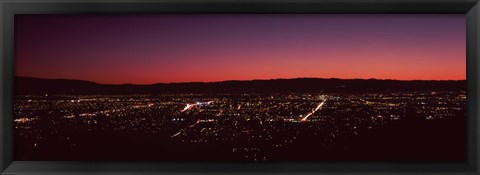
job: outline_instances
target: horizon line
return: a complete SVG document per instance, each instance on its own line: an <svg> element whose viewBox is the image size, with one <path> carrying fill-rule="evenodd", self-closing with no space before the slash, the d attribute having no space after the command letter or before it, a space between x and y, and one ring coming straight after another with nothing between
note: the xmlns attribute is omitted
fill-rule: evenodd
<svg viewBox="0 0 480 175"><path fill-rule="evenodd" d="M85 81L103 85L145 85L166 84L170 84L191 83L216 83L234 81L258 81L279 80L283 80L304 79L328 79L349 80L371 80L392 81L466 81L466 79L462 79L454 80L452 79L448 80L420 79L389 79L367 78L338 78L330 77L332 78L311 77L307 77L285 78L279 78L261 79L239 80L235 80L231 79L227 80L211 81L195 81L173 82L169 82L147 83L143 84L133 83L120 83L116 84L112 83L101 83L94 81L77 79L61 78L46 78L36 77L26 76L16 75L13 77L33 78L37 79L56 80L62 80L81 81Z"/></svg>

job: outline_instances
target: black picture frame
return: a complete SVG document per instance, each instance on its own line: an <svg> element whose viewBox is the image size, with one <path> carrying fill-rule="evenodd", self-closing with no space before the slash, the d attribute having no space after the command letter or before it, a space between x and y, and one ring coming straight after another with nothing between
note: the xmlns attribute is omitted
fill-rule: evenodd
<svg viewBox="0 0 480 175"><path fill-rule="evenodd" d="M224 0L81 0L0 0L1 22L0 65L1 69L0 76L1 85L0 90L0 170L1 174L170 174L337 174L417 174L421 173L430 174L479 174L479 154L478 149L479 127L479 86L480 78L479 74L480 24L480 5L479 0L296 0L260 0L254 1ZM110 14L114 13L131 14L144 13L254 13L258 14L275 13L297 13L352 14L363 13L374 14L379 13L402 14L465 14L467 21L467 87L468 139L468 161L463 163L401 162L396 163L376 162L332 162L310 163L186 163L148 162L63 162L41 161L13 161L13 93L14 71L14 14Z"/></svg>

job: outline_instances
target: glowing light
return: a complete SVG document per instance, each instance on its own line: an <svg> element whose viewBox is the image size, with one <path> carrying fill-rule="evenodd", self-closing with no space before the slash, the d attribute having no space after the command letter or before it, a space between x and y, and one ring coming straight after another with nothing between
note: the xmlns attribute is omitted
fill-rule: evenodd
<svg viewBox="0 0 480 175"><path fill-rule="evenodd" d="M188 110L191 110L193 107L198 106L206 106L211 104L212 102L213 104L213 101L210 101L206 102L197 102L193 104L186 104L186 105L183 110L180 111L183 112Z"/></svg>
<svg viewBox="0 0 480 175"><path fill-rule="evenodd" d="M36 119L37 118L18 118L14 120L14 122L19 123L27 123L32 121Z"/></svg>
<svg viewBox="0 0 480 175"><path fill-rule="evenodd" d="M313 112L308 113L306 116L301 119L302 122L307 120L308 118L309 117L314 114L314 113L320 109L321 109L321 107L325 104L326 100L322 101L314 110L311 111Z"/></svg>

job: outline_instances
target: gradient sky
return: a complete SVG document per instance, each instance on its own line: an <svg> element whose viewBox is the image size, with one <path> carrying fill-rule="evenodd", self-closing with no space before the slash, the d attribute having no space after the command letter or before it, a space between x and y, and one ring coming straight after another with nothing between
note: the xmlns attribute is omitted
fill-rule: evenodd
<svg viewBox="0 0 480 175"><path fill-rule="evenodd" d="M112 84L132 83L137 84L149 84L153 83L239 80L307 77L330 78L366 78L412 80L466 80L466 23L464 14L420 15L328 15L323 14L255 15L163 15L15 15L15 71L17 76L76 79Z"/></svg>

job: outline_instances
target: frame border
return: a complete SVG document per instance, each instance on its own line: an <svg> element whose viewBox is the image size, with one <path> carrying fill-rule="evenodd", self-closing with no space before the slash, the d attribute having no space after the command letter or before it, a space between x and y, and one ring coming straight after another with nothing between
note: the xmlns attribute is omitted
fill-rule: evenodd
<svg viewBox="0 0 480 175"><path fill-rule="evenodd" d="M352 0L260 0L256 1L224 0L103 0L96 1L91 0L0 0L0 36L1 40L0 45L0 81L2 85L0 89L0 174L121 174L266 174L419 174L480 174L478 145L479 131L479 86L480 78L479 74L480 22L480 5L479 0ZM401 163L375 162L361 163L355 162L291 163L179 163L153 162L73 162L39 161L13 161L13 110L14 40L14 14L116 14L118 13L126 14L147 13L211 13L220 14L233 13L237 14L244 13L266 14L275 13L290 13L359 14L376 14L380 13L401 14L465 14L467 23L467 102L468 124L468 162L464 163Z"/></svg>

